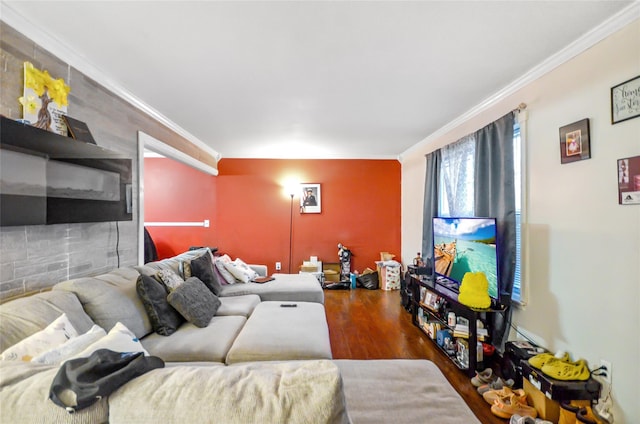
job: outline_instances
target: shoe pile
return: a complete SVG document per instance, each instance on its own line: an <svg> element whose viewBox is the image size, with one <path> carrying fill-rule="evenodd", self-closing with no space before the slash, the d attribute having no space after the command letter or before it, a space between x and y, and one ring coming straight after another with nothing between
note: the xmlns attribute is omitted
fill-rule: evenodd
<svg viewBox="0 0 640 424"><path fill-rule="evenodd" d="M589 406L582 405L580 404L576 405L571 402L560 402L560 417L559 424L577 423L594 424L609 424L610 422L607 418L601 417Z"/></svg>
<svg viewBox="0 0 640 424"><path fill-rule="evenodd" d="M586 360L582 359L572 363L568 352L558 352L555 356L550 353L544 353L531 357L528 361L531 366L539 370L544 374L553 379L567 381L574 380L581 381L585 381L589 379L591 375Z"/></svg>
<svg viewBox="0 0 640 424"><path fill-rule="evenodd" d="M554 424L550 421L544 420L539 418L535 418L527 416L521 416L517 414L514 414L510 419L509 424Z"/></svg>
<svg viewBox="0 0 640 424"><path fill-rule="evenodd" d="M482 395L486 392L491 391L503 389L505 387L512 388L514 384L514 380L512 379L504 380L499 377L490 383L481 385L477 389L478 393Z"/></svg>
<svg viewBox="0 0 640 424"><path fill-rule="evenodd" d="M476 374L471 380L472 385L474 385L487 403L491 405L491 410L493 414L501 418L509 419L515 416L519 419L526 417L533 419L537 418L537 413L536 409L528 405L526 393L522 389L512 390L511 388L515 382L512 379L504 380L494 374L492 368L488 368L480 372L476 372ZM538 423L539 421L511 421L514 423L519 424Z"/></svg>
<svg viewBox="0 0 640 424"><path fill-rule="evenodd" d="M494 382L498 377L494 374L492 368L487 368L480 372L476 371L476 375L472 378L471 377L471 382L473 386L478 387Z"/></svg>

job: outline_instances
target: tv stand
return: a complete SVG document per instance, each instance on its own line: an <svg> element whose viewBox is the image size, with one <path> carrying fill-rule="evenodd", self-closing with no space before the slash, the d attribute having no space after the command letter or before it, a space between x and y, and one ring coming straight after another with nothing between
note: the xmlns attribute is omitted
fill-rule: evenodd
<svg viewBox="0 0 640 424"><path fill-rule="evenodd" d="M406 279L412 294L412 322L426 334L455 365L469 376L474 376L476 372L484 370L484 362L478 351L478 340L482 337L478 335L477 320L487 321L487 315L495 313L504 313L505 309L492 303L492 307L485 309L472 308L459 303L457 291L436 283L433 276L408 274ZM442 345L442 337L438 341L438 335L433 332L434 327L444 332L448 332L454 335L455 326L448 325L447 314L452 311L457 318L461 318L468 321L468 337L452 337L456 342L456 351L451 350L451 346ZM482 338L484 342L490 342L492 334L491 328L487 327L487 335ZM458 355L459 349L466 350L466 354ZM468 357L465 362L464 357Z"/></svg>

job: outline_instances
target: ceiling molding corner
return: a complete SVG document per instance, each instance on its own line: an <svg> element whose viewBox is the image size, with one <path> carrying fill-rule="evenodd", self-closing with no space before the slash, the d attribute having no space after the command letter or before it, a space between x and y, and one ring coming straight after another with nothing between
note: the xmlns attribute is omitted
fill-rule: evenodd
<svg viewBox="0 0 640 424"><path fill-rule="evenodd" d="M511 83L455 119L404 151L399 156L401 164L403 159L414 152L423 148L438 138L484 111L553 70L634 21L640 18L640 2L636 1L564 48L548 58Z"/></svg>
<svg viewBox="0 0 640 424"><path fill-rule="evenodd" d="M136 108L171 130L215 158L216 162L221 159L221 154L205 143L138 98L96 67L91 62L68 47L54 36L42 30L6 3L0 1L0 19L67 64L75 68Z"/></svg>

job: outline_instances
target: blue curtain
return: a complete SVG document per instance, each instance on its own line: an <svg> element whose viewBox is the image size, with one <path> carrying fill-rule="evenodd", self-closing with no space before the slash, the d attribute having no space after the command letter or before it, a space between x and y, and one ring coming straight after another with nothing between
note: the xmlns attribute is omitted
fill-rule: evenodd
<svg viewBox="0 0 640 424"><path fill-rule="evenodd" d="M438 187L440 164L440 149L426 155L426 171L424 196L423 215L422 253L426 264L433 264L433 240L432 221L438 214L438 200L439 198Z"/></svg>
<svg viewBox="0 0 640 424"><path fill-rule="evenodd" d="M514 147L513 141L514 133L515 114L511 112L469 136L470 139L475 139L474 173L474 216L497 217L499 249L499 291L502 304L506 305L505 313L487 314L491 321L494 346L502 349L509 331L511 316L511 307L510 302L513 285L516 260L516 221L515 200ZM441 194L438 189L442 170L442 149L426 154L426 171L423 216L423 235L422 244L423 256L428 260L433 258L432 245L433 241L432 226L432 218L438 215L438 207Z"/></svg>
<svg viewBox="0 0 640 424"><path fill-rule="evenodd" d="M505 314L490 314L493 319L493 344L501 348L509 331L511 313L510 302L513 286L516 261L516 223L514 167L514 145L513 141L515 117L513 111L476 132L475 185L475 216L488 216L497 218L499 265L499 287L501 302L509 307Z"/></svg>
<svg viewBox="0 0 640 424"><path fill-rule="evenodd" d="M513 282L516 259L516 245L514 167L514 147L513 143L514 127L514 114L510 113L476 132L475 189L475 216L488 216L497 218L500 261L500 279L499 286L501 294L510 298Z"/></svg>

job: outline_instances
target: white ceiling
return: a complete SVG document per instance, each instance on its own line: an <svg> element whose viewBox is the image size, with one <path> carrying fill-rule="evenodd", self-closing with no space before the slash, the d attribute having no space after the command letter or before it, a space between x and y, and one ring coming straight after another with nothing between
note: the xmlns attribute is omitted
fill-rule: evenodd
<svg viewBox="0 0 640 424"><path fill-rule="evenodd" d="M488 99L626 7L631 1L475 1L287 1L228 2L214 1L86 1L2 2L3 11L14 13L71 52L77 68L97 70L99 82L116 88L219 152L223 157L270 158L393 158Z"/></svg>

